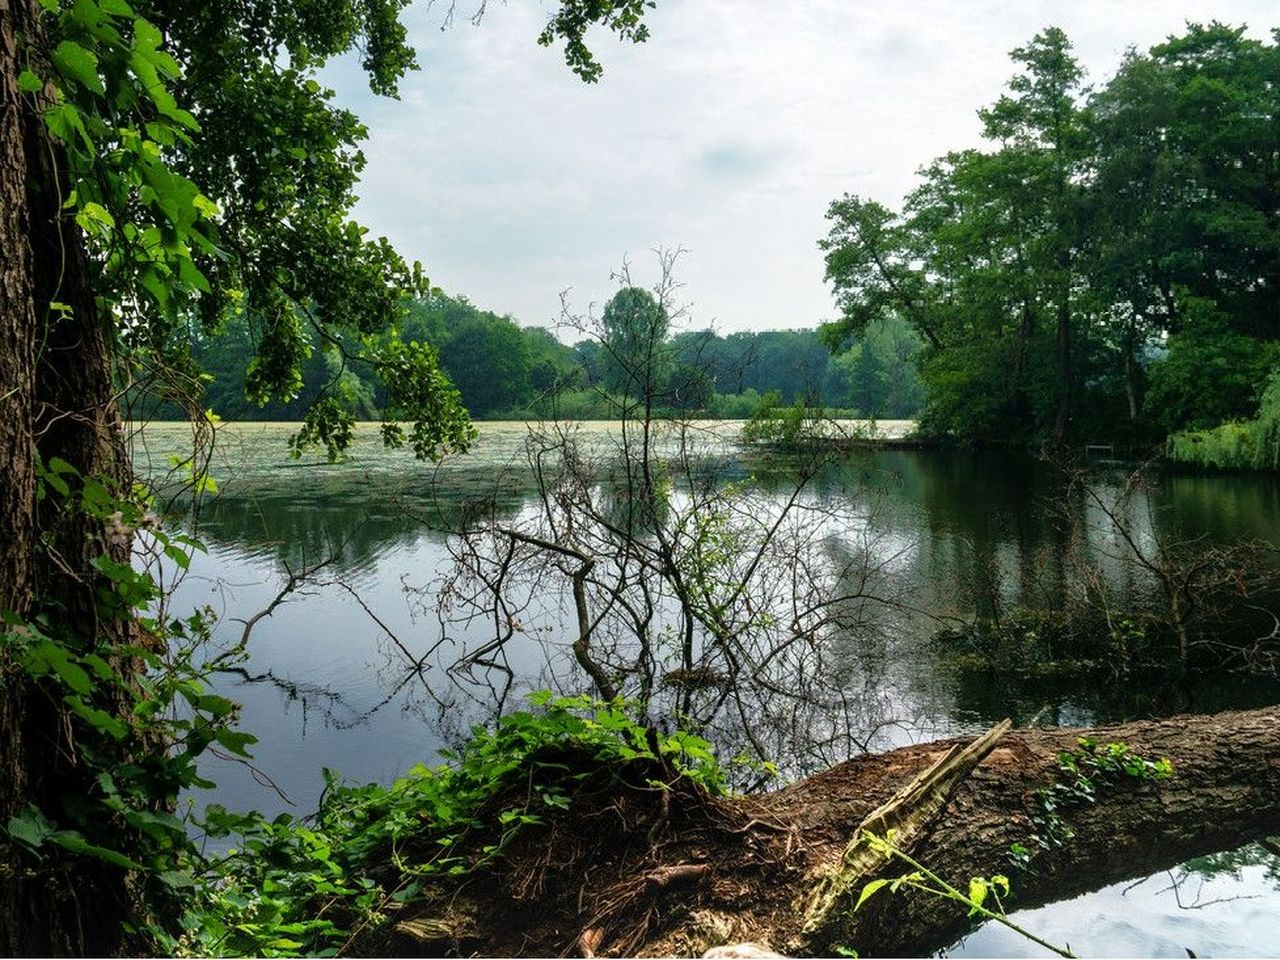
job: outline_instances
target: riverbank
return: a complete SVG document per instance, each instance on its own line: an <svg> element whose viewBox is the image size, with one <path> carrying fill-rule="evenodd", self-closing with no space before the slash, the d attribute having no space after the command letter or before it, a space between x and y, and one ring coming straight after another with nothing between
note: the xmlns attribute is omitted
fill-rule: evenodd
<svg viewBox="0 0 1280 960"><path fill-rule="evenodd" d="M553 604L528 609L505 651L511 675L456 663L493 639L485 624L440 625L434 585L452 563L447 530L434 524L433 504L459 509L483 496L503 523L518 522L538 496L529 476L526 423L482 424L474 450L436 466L384 448L373 425L361 426L346 462L288 457L288 424L222 424L212 467L220 488L199 517L199 538L207 544L169 602L175 611L214 602L224 614L213 643L234 644L243 635L241 620L268 606L291 575L333 555L322 576L257 623L244 672L215 677L217 692L242 705L243 727L258 734L253 767L269 775L281 795L240 764L211 760L207 775L218 787L191 796L195 804L300 816L314 811L327 791L323 767L384 790L415 763L437 764L442 749L457 750L473 724L492 724L499 696L510 710L530 688L582 689L566 645L563 611ZM1177 682L1141 674L1027 675L957 665L953 652L926 641L938 625L999 615L1001 624L1015 625L1014 610L1070 605L1087 557L1114 610L1158 605L1160 589L1117 557L1113 531L1066 498L1059 475L1031 457L956 449L891 449L876 446L837 457L806 486L805 496L859 522L828 531L824 555L860 574L865 592L897 603L867 604L830 643L839 652L849 722L859 743L804 740L814 727L759 713L754 732L797 782L865 750L882 753L915 742L972 734L1008 715L1020 726L1083 726L1276 703L1275 689L1236 674L1207 678L1194 670ZM1190 887L1205 884L1225 903L1190 915L1175 905L1165 873L1156 873L1139 894L1101 893L1091 907L1065 902L1040 909L1037 929L1053 930L1083 952L1099 952L1116 937L1140 954L1153 943L1219 954L1265 955L1280 930L1268 925L1277 890L1253 848L1178 868ZM1280 539L1280 484L1261 475L1228 477L1156 471L1133 520L1140 544L1193 535L1214 546L1246 539ZM720 431L692 429L701 448L713 451L706 483L753 490L756 504L788 496L790 457L762 455L735 443L735 423ZM581 425L579 446L599 464L602 484L621 433L616 422ZM163 471L188 434L177 424L148 428L138 442ZM741 729L731 716L706 735L729 757L743 749ZM1127 471L1103 469L1092 476L1105 498L1120 495ZM964 948L980 956L996 935L984 927ZM677 911L692 889L674 886L660 907ZM736 772L733 789L759 789L752 771ZM1074 539L1063 535L1063 506L1080 526ZM1036 633L1061 658L1064 639Z"/></svg>
<svg viewBox="0 0 1280 960"><path fill-rule="evenodd" d="M259 851L242 856L226 884L209 891L214 932L239 909L236 883L314 874L312 882L282 886L275 922L304 953L336 946L356 956L696 956L713 947L750 940L795 955L926 956L953 943L977 923L1167 868L1190 858L1245 843L1280 827L1280 708L1132 723L1102 728L1010 731L1004 722L979 737L937 741L855 758L776 791L749 796L726 795L718 768L701 754L701 741L638 728L614 707L544 699L532 712L512 714L461 749L451 767L417 771L388 788L336 788L306 831L308 845L290 844L293 826L275 822ZM974 897L968 878L1005 877L1003 891L973 912L952 898L895 892L885 884L911 866L946 878ZM316 844L331 871L316 873ZM261 939L275 935L269 923L254 928Z"/></svg>

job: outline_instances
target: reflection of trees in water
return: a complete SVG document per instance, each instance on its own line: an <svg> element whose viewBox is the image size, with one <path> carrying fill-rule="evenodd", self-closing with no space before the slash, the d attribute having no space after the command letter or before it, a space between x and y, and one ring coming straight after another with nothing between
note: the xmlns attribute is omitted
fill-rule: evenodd
<svg viewBox="0 0 1280 960"><path fill-rule="evenodd" d="M447 528L452 515L462 508L462 500L407 495L389 486L380 488L376 485L350 496L313 498L293 496L287 488L244 493L227 493L205 502L200 509L199 536L209 547L228 549L245 556L271 559L279 572L298 569L336 549L339 553L335 568L348 574L368 571L379 557L410 546L434 530ZM505 507L514 512L520 508L520 497L505 497Z"/></svg>
<svg viewBox="0 0 1280 960"><path fill-rule="evenodd" d="M1228 876L1239 881L1243 868L1260 866L1265 868L1265 876L1271 884L1280 890L1280 840L1269 837L1259 841L1231 850L1193 859L1179 867L1179 873L1197 875L1204 878L1213 878Z"/></svg>
<svg viewBox="0 0 1280 960"><path fill-rule="evenodd" d="M1200 910L1240 900L1258 899L1268 894L1229 892L1222 896L1209 890L1210 882L1226 880L1242 883L1245 869L1261 867L1263 881L1273 889L1280 891L1280 842L1269 836L1259 841L1236 848L1192 859L1164 873L1167 884L1157 890L1157 894L1171 897L1179 910ZM1162 883L1160 874L1134 881L1124 892L1140 885Z"/></svg>
<svg viewBox="0 0 1280 960"><path fill-rule="evenodd" d="M677 422L639 423L621 433L622 451L584 449L573 426L552 423L530 433L527 456L539 490L528 509L512 519L479 509L446 541L455 562L450 572L421 586L422 616L436 615L461 664L531 676L530 654L542 653L540 681L563 692L580 692L587 677L599 697L625 696L652 723L693 727L731 754L741 751L760 759L784 758L791 773L813 770L869 747L868 738L902 717L886 685L865 685L855 649L885 665L896 659L883 648L890 620L872 611L909 606L892 569L909 545L875 533L860 502L835 490L808 487L825 455L799 465L780 464L755 483L726 483L726 476L742 472L737 460L704 452L696 429Z"/></svg>
<svg viewBox="0 0 1280 960"><path fill-rule="evenodd" d="M1065 504L1068 512L1088 520L1073 531L1069 516L1064 519L1062 487L1044 464L998 455L896 451L857 452L827 465L811 481L812 502L840 515L849 536L824 539L831 567L854 571L876 565L876 593L901 602L851 605L841 612L841 628L821 666L822 679L835 692L820 701L829 716L839 715L852 736L821 750L824 760L840 752L1011 713L1021 722L1073 722L1240 705L1241 698L1265 701L1275 692L1266 684L1218 683L1202 676L1182 684L1138 672L1120 680L957 671L924 647L939 618L999 617L1028 606L1040 610L1066 606L1083 556L1101 567L1118 603L1139 603L1151 595L1152 582L1115 556L1115 540L1079 494ZM552 590L533 601L534 616L517 632L523 638L519 657L502 646L474 657L476 634L420 611L398 650L390 640L380 672L385 700L356 710L317 690L280 686L283 696L311 698L315 709L341 730L366 722L376 712L397 709L420 717L436 729L466 726L521 700L516 693L537 686L574 693L583 681L563 637L573 617L565 596ZM385 484L340 499L289 497L288 491L235 495L234 487L207 507L201 536L213 546L271 558L278 567L293 569L337 546L341 553L335 573L347 586L357 583L378 556L407 548L424 535L424 528L456 527L479 481L408 496ZM1152 508L1136 509L1127 516L1142 543L1205 524L1225 535L1275 521L1249 512L1275 502L1277 485L1261 479L1158 477ZM759 454L703 457L690 475L693 483L710 488L750 478L757 503L780 498L794 485L793 463ZM762 710L746 723L740 714L722 730L728 740L739 742L749 733L779 756L794 750L792 738L811 722L797 714ZM627 491L625 471L605 477L599 489L602 515L615 524L671 521L661 510L641 509ZM499 523L511 524L530 504L528 480L517 483L510 467L503 470L504 495L485 503ZM685 705L696 708L713 696L710 690L680 691ZM1122 482L1122 473L1097 473L1099 489L1106 495ZM817 665L795 661L799 688ZM1214 527L1213 490L1227 519ZM819 744L825 736L819 710L816 729L807 732ZM886 723L909 728L895 735ZM256 682L273 683L269 670Z"/></svg>

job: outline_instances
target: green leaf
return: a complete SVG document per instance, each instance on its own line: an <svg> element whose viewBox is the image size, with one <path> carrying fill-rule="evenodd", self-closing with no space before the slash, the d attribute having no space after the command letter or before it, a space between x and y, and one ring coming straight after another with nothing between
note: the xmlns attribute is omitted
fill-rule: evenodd
<svg viewBox="0 0 1280 960"><path fill-rule="evenodd" d="M167 544L164 548L163 553L182 569L187 570L190 565L190 554L185 550L180 547L173 544Z"/></svg>
<svg viewBox="0 0 1280 960"><path fill-rule="evenodd" d="M175 870L168 870L157 873L157 877L166 887L176 891L187 890L195 887L196 883L190 875L184 872Z"/></svg>
<svg viewBox="0 0 1280 960"><path fill-rule="evenodd" d="M212 694L206 694L198 697L195 704L197 708L219 718L227 716L233 712L235 705L230 699Z"/></svg>
<svg viewBox="0 0 1280 960"><path fill-rule="evenodd" d="M108 681L115 680L118 675L112 666L100 656L91 653L84 655L81 659L81 663L88 667L99 679Z"/></svg>
<svg viewBox="0 0 1280 960"><path fill-rule="evenodd" d="M24 70L19 74L18 81L18 87L21 92L29 93L38 91L43 88L43 84L39 77L30 70Z"/></svg>
<svg viewBox="0 0 1280 960"><path fill-rule="evenodd" d="M975 877L970 879L969 883L968 896L974 910L981 908L987 896L989 888L986 879L979 877Z"/></svg>
<svg viewBox="0 0 1280 960"><path fill-rule="evenodd" d="M92 706L84 702L77 697L66 697L65 701L74 713L96 730L107 734L117 741L123 741L128 735L129 729L127 724L122 720L104 710Z"/></svg>
<svg viewBox="0 0 1280 960"><path fill-rule="evenodd" d="M117 851L87 842L79 833L72 831L60 831L48 837L51 841L60 845L71 852L93 857L124 868L138 870L145 869L140 863Z"/></svg>
<svg viewBox="0 0 1280 960"><path fill-rule="evenodd" d="M70 492L69 484L60 476L54 473L47 473L42 478L45 483L59 493L62 497L67 497Z"/></svg>
<svg viewBox="0 0 1280 960"><path fill-rule="evenodd" d="M854 909L859 909L869 898L888 884L889 880L885 878L880 878L868 882L863 888Z"/></svg>
<svg viewBox="0 0 1280 960"><path fill-rule="evenodd" d="M60 457L55 456L50 458L46 466L48 471L57 474L65 474L78 475L79 471L76 467Z"/></svg>
<svg viewBox="0 0 1280 960"><path fill-rule="evenodd" d="M115 227L115 221L111 214L100 204L91 201L84 204L82 208L76 213L75 217L77 224L87 231L94 231L99 227L109 230Z"/></svg>
<svg viewBox="0 0 1280 960"><path fill-rule="evenodd" d="M55 827L41 811L33 805L28 805L27 809L21 814L12 818L7 825L7 831L11 837L33 848L37 848L56 832Z"/></svg>
<svg viewBox="0 0 1280 960"><path fill-rule="evenodd" d="M76 693L83 695L89 693L94 686L87 672L71 659L70 652L49 640L33 645L27 652L27 660L29 668L38 675L52 673Z"/></svg>
<svg viewBox="0 0 1280 960"><path fill-rule="evenodd" d="M222 728L215 731L214 738L219 744L232 753L244 757L249 757L246 747L257 742L258 738L251 734Z"/></svg>
<svg viewBox="0 0 1280 960"><path fill-rule="evenodd" d="M68 77L96 93L101 94L105 91L98 73L98 60L95 54L71 40L63 40L55 47L51 57L54 65L64 77Z"/></svg>

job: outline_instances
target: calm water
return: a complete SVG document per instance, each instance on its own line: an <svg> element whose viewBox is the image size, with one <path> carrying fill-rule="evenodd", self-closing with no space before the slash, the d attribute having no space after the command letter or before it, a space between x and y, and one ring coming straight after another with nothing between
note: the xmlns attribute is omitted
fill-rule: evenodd
<svg viewBox="0 0 1280 960"><path fill-rule="evenodd" d="M288 459L285 424L223 426L210 468L221 489L202 511L198 533L208 546L175 589L174 610L209 604L221 615L218 642L238 640L242 619L268 605L291 572L333 555L331 565L255 627L243 672L220 677L221 689L243 704L243 727L259 735L254 768L225 762L209 771L219 788L192 801L304 813L315 807L324 766L355 780L389 780L490 716L496 696L493 675L446 671L447 652L469 637L437 622L423 598L449 562L446 537L438 528L467 499L497 492L500 509L516 517L531 497L521 465L525 430L520 424L483 424L475 452L434 467L382 449L371 426L362 430L350 460L340 465ZM884 620L881 641L849 643L847 684L865 707L868 740L876 748L981 728L1009 714L1019 723L1077 724L1280 702L1280 685L1237 675L1202 676L1185 683L1019 673L995 675L928 641L941 619L999 618L1023 606L1041 610L1059 603L1071 580L1081 537L1117 600L1139 608L1153 602L1153 586L1121 560L1113 530L1084 500L1071 505L1051 472L1029 460L1007 456L888 450L855 454L820 476L816 495L856 506L877 548L893 557L885 572L916 612ZM1080 955L1163 956L1274 955L1280 947L1280 863L1256 846L1023 914L1020 919L1053 942L1068 942ZM1140 543L1173 537L1280 540L1280 484L1274 477L1162 475L1128 517ZM539 634L512 645L510 704L528 689L581 687L560 635ZM152 424L134 438L137 463L159 476L190 437L177 425ZM1037 948L988 925L951 950L952 955L1025 956ZM744 452L724 468L728 479L756 475L764 486L784 484ZM704 437L709 449L732 451L733 425L710 425ZM1099 490L1116 488L1124 474L1101 466L1093 473ZM612 426L586 426L588 441L610 442ZM1073 530L1063 519L1063 502L1079 521Z"/></svg>

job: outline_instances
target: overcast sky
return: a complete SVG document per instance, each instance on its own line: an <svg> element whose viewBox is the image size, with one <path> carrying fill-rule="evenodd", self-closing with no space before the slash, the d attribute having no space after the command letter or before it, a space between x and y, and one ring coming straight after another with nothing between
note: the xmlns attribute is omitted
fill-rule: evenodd
<svg viewBox="0 0 1280 960"><path fill-rule="evenodd" d="M493 1L478 28L463 19L442 33L440 9L418 0L407 13L423 69L406 80L399 103L372 97L348 63L327 77L371 130L357 216L409 258L422 261L433 283L527 324L554 325L566 287L581 307L612 294L611 272L628 256L636 278L652 282L654 247L686 247L680 273L694 326L729 330L812 326L834 312L817 247L828 202L849 191L895 204L912 185L917 168L943 152L979 142L978 108L998 98L1013 69L1007 53L1049 24L1065 28L1093 82L1109 77L1127 46L1149 47L1192 20L1247 24L1260 37L1280 24L1276 0L1005 0L803 0L661 0L650 16L651 40L635 47L598 34L592 47L606 68L600 84L584 85L564 66L561 53L535 45L550 0Z"/></svg>

